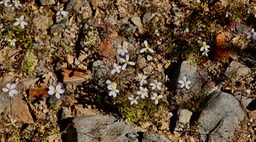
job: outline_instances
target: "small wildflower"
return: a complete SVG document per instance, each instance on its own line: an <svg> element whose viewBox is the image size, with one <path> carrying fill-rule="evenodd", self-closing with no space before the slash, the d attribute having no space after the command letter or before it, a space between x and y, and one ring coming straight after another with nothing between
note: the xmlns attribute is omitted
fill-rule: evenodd
<svg viewBox="0 0 256 142"><path fill-rule="evenodd" d="M152 88L154 91L157 87L158 90L161 90L161 87L162 83L157 81L158 80L154 80L154 82L150 83L150 86L152 86Z"/></svg>
<svg viewBox="0 0 256 142"><path fill-rule="evenodd" d="M144 42L145 48L141 49L140 52L141 53L145 53L143 52L148 51L152 53L154 52L154 50L150 48L147 41L145 40Z"/></svg>
<svg viewBox="0 0 256 142"><path fill-rule="evenodd" d="M15 126L16 128L19 127L15 124L16 122L17 121L10 116L8 116L10 121L11 122L5 125L8 126Z"/></svg>
<svg viewBox="0 0 256 142"><path fill-rule="evenodd" d="M130 95L132 96L127 98L130 100L130 105L137 104L138 104L138 101L136 101L140 98L138 97L134 97L134 95Z"/></svg>
<svg viewBox="0 0 256 142"><path fill-rule="evenodd" d="M186 28L184 32L187 33L189 32L189 28Z"/></svg>
<svg viewBox="0 0 256 142"><path fill-rule="evenodd" d="M225 18L226 17L227 18L228 17L233 15L229 12L226 12Z"/></svg>
<svg viewBox="0 0 256 142"><path fill-rule="evenodd" d="M117 88L112 88L110 92L109 91L109 96L113 96L115 98L117 94L118 92L119 94L119 90L115 89Z"/></svg>
<svg viewBox="0 0 256 142"><path fill-rule="evenodd" d="M21 7L20 1L18 0L14 0L12 1L14 4L15 8Z"/></svg>
<svg viewBox="0 0 256 142"><path fill-rule="evenodd" d="M155 93L153 93L153 97L152 95L151 99L154 100L156 105L158 104L159 100L159 99L163 98L163 95L158 95Z"/></svg>
<svg viewBox="0 0 256 142"><path fill-rule="evenodd" d="M124 56L127 52L128 54L128 51L126 47L124 46L126 45L121 45L119 44L117 48L118 48L117 51L118 54Z"/></svg>
<svg viewBox="0 0 256 142"><path fill-rule="evenodd" d="M0 0L0 4L4 4L5 8L6 7L10 6L7 4L11 1L9 0L2 0L1 2Z"/></svg>
<svg viewBox="0 0 256 142"><path fill-rule="evenodd" d="M112 90L112 89L117 87L117 84L114 82L110 82L112 81L108 80L105 82L109 85L106 87L110 90Z"/></svg>
<svg viewBox="0 0 256 142"><path fill-rule="evenodd" d="M114 74L115 72L120 73L121 66L120 66L115 63L114 62L113 68L114 68L111 72L111 74Z"/></svg>
<svg viewBox="0 0 256 142"><path fill-rule="evenodd" d="M61 14L63 17L64 17L68 16L68 12L67 12L63 10L65 8L62 7L56 14L57 16Z"/></svg>
<svg viewBox="0 0 256 142"><path fill-rule="evenodd" d="M137 79L139 82L140 80L140 83L141 86L148 83L147 82L146 80L147 76L140 74L138 74Z"/></svg>
<svg viewBox="0 0 256 142"><path fill-rule="evenodd" d="M11 97L13 97L14 93L16 95L19 93L17 92L19 91L15 90L16 86L16 84L13 84L7 83L6 87L8 88L2 88L2 91L5 92L10 92L7 94Z"/></svg>
<svg viewBox="0 0 256 142"><path fill-rule="evenodd" d="M121 63L126 63L122 66L122 70L125 70L128 64L134 66L135 64L135 62L129 61L129 55L126 55L126 56L125 60L124 58L120 58Z"/></svg>
<svg viewBox="0 0 256 142"><path fill-rule="evenodd" d="M186 87L184 88L188 89L191 87L189 86L191 83L191 81L187 80L185 75L183 78L183 80L179 80L178 82L180 83L180 87L182 88Z"/></svg>
<svg viewBox="0 0 256 142"><path fill-rule="evenodd" d="M48 94L50 95L54 95L55 93L56 98L60 99L58 98L62 97L59 95L64 93L64 90L60 87L62 87L61 84L59 84L56 86L56 90L53 86L49 86L49 89Z"/></svg>
<svg viewBox="0 0 256 142"><path fill-rule="evenodd" d="M166 82L170 80L169 79L168 75L165 75L165 80Z"/></svg>
<svg viewBox="0 0 256 142"><path fill-rule="evenodd" d="M14 47L15 45L16 39L8 39L8 41L10 44L10 45Z"/></svg>
<svg viewBox="0 0 256 142"><path fill-rule="evenodd" d="M209 50L207 49L203 51L202 54L204 56L208 56L208 54Z"/></svg>
<svg viewBox="0 0 256 142"><path fill-rule="evenodd" d="M20 25L21 28L24 29L24 26L28 24L28 23L24 21L24 17L23 14L20 18L16 18L16 23L15 21L14 26L16 26Z"/></svg>
<svg viewBox="0 0 256 142"><path fill-rule="evenodd" d="M203 42L203 46L200 48L200 52L201 51L209 50L210 46L205 43L207 42Z"/></svg>
<svg viewBox="0 0 256 142"><path fill-rule="evenodd" d="M137 91L137 94L141 96L142 99L145 99L143 98L148 97L148 89L146 88L144 88L140 86L140 88L139 86L140 91Z"/></svg>
<svg viewBox="0 0 256 142"><path fill-rule="evenodd" d="M254 28L252 28L251 31L246 33L247 35L247 39L253 38L253 40L256 40L256 34L254 30Z"/></svg>

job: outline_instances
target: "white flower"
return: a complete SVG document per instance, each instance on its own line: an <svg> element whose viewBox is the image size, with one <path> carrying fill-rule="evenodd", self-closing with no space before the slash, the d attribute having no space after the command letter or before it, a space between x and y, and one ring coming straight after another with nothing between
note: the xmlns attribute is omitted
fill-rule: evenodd
<svg viewBox="0 0 256 142"><path fill-rule="evenodd" d="M115 63L114 62L113 69L111 72L111 74L114 74L115 72L120 73L121 66L120 66Z"/></svg>
<svg viewBox="0 0 256 142"><path fill-rule="evenodd" d="M191 87L189 86L191 83L191 81L187 80L185 75L183 78L183 80L179 80L178 82L180 83L180 87L182 88L186 87L184 88L188 89Z"/></svg>
<svg viewBox="0 0 256 142"><path fill-rule="evenodd" d="M158 80L154 80L154 82L150 83L150 86L152 86L152 88L154 91L157 87L158 90L161 90L161 87L162 83L157 81Z"/></svg>
<svg viewBox="0 0 256 142"><path fill-rule="evenodd" d="M254 30L254 28L252 28L251 31L246 33L247 35L247 39L253 38L253 40L256 40L256 34Z"/></svg>
<svg viewBox="0 0 256 142"><path fill-rule="evenodd" d="M124 42L123 45L121 45L119 44L117 48L118 48L117 51L118 54L124 56L127 52L128 54L128 51L125 45L124 46Z"/></svg>
<svg viewBox="0 0 256 142"><path fill-rule="evenodd" d="M186 28L184 32L187 33L189 32L189 28Z"/></svg>
<svg viewBox="0 0 256 142"><path fill-rule="evenodd" d="M56 86L56 90L53 86L49 86L49 89L48 94L50 95L54 95L55 93L56 98L60 99L58 98L62 97L59 95L64 93L64 90L60 87L62 87L61 84L59 84Z"/></svg>
<svg viewBox="0 0 256 142"><path fill-rule="evenodd" d="M145 48L141 49L140 52L141 53L145 53L143 52L148 51L152 53L154 52L154 50L150 48L147 41L145 40L144 42Z"/></svg>
<svg viewBox="0 0 256 142"><path fill-rule="evenodd" d="M203 46L200 48L200 52L201 51L209 50L210 46L205 43L207 42L203 42Z"/></svg>
<svg viewBox="0 0 256 142"><path fill-rule="evenodd" d="M19 127L15 124L16 122L17 121L10 116L8 116L10 121L11 122L5 125L6 126L15 126L16 128Z"/></svg>
<svg viewBox="0 0 256 142"><path fill-rule="evenodd" d="M150 98L153 100L155 100L155 104L157 105L159 101L159 99L163 98L163 95L158 95L155 93L152 94L154 95Z"/></svg>
<svg viewBox="0 0 256 142"><path fill-rule="evenodd" d="M21 28L24 29L24 26L27 25L28 25L28 23L24 21L24 17L23 14L20 18L16 18L16 23L15 21L14 26L16 26L20 25Z"/></svg>
<svg viewBox="0 0 256 142"><path fill-rule="evenodd" d="M140 80L140 83L141 86L148 83L147 82L146 80L147 76L140 74L138 74L137 79L139 82Z"/></svg>
<svg viewBox="0 0 256 142"><path fill-rule="evenodd" d="M225 18L226 17L227 18L228 17L233 15L229 12L226 12Z"/></svg>
<svg viewBox="0 0 256 142"><path fill-rule="evenodd" d="M7 4L11 1L9 0L2 0L1 2L0 0L0 4L4 4L5 8L6 7L10 6Z"/></svg>
<svg viewBox="0 0 256 142"><path fill-rule="evenodd" d="M108 90L112 90L112 89L117 87L117 84L114 82L110 82L112 81L108 80L105 82L109 85L107 86Z"/></svg>
<svg viewBox="0 0 256 142"><path fill-rule="evenodd" d="M118 92L119 94L119 90L115 89L117 88L111 88L113 89L109 92L109 96L113 96L115 98L117 94Z"/></svg>
<svg viewBox="0 0 256 142"><path fill-rule="evenodd" d="M15 4L14 5L16 8L21 7L20 1L18 0L13 0L11 1Z"/></svg>
<svg viewBox="0 0 256 142"><path fill-rule="evenodd" d="M64 18L65 17L68 16L68 12L64 11L63 8L63 7L57 12L56 16L57 14L57 16L61 14Z"/></svg>
<svg viewBox="0 0 256 142"><path fill-rule="evenodd" d="M204 56L208 56L208 54L209 50L207 49L203 51L202 54Z"/></svg>
<svg viewBox="0 0 256 142"><path fill-rule="evenodd" d="M122 70L125 70L128 64L133 66L134 64L135 66L135 62L129 61L129 55L126 55L126 59L122 58L120 58L120 62L122 63L126 63L122 66Z"/></svg>
<svg viewBox="0 0 256 142"><path fill-rule="evenodd" d="M170 80L169 79L168 75L165 75L165 80L166 82Z"/></svg>
<svg viewBox="0 0 256 142"><path fill-rule="evenodd" d="M19 93L17 92L19 91L15 90L16 86L16 84L13 84L7 83L6 87L8 88L2 88L2 91L5 92L10 92L7 94L11 97L13 97L14 93L16 95Z"/></svg>
<svg viewBox="0 0 256 142"><path fill-rule="evenodd" d="M141 96L142 99L145 99L143 98L148 97L148 89L146 88L144 88L140 86L140 88L139 86L140 91L137 91L137 94Z"/></svg>
<svg viewBox="0 0 256 142"><path fill-rule="evenodd" d="M8 39L8 41L10 44L10 45L14 47L15 45L16 39Z"/></svg>
<svg viewBox="0 0 256 142"><path fill-rule="evenodd" d="M138 97L134 97L134 95L130 95L132 96L127 98L130 100L130 105L137 104L138 104L138 101L136 101L140 98Z"/></svg>

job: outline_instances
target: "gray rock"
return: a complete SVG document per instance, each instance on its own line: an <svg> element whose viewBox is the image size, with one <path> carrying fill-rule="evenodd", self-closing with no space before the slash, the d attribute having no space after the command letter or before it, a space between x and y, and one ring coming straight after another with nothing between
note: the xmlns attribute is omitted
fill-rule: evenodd
<svg viewBox="0 0 256 142"><path fill-rule="evenodd" d="M235 132L236 134L236 130L241 131L242 131L243 127L246 127L245 120L247 119L246 114L242 108L241 107L238 101L231 95L230 94L218 91L214 91L210 96L210 97L202 110L198 120L200 137L201 141L216 142L233 141L236 137Z"/></svg>
<svg viewBox="0 0 256 142"><path fill-rule="evenodd" d="M182 109L178 111L178 120L176 124L175 131L182 131L184 129L189 128L190 119L192 115L192 112L186 109Z"/></svg>
<svg viewBox="0 0 256 142"><path fill-rule="evenodd" d="M68 19L64 19L66 20L63 20L59 23L54 24L51 28L50 32L52 33L50 34L54 34L59 32L64 29L68 26Z"/></svg>
<svg viewBox="0 0 256 142"><path fill-rule="evenodd" d="M106 81L110 73L110 69L106 66L105 66L103 62L99 60L98 60L94 62L93 61L92 69L93 79L96 84L102 87L104 87L106 85L105 81Z"/></svg>
<svg viewBox="0 0 256 142"><path fill-rule="evenodd" d="M225 73L226 76L231 79L232 82L234 82L238 80L242 77L250 73L251 71L251 69L240 63L236 61L232 61L227 69Z"/></svg>
<svg viewBox="0 0 256 142"><path fill-rule="evenodd" d="M97 115L98 116L94 116L78 117L73 119L74 128L75 128L77 134L77 138L76 138L72 138L77 140L77 142L96 142L100 141L105 142L137 142L141 141L146 142L168 142L168 140L164 137L154 133L146 131L147 132L143 132L142 133L143 129L129 125L122 121L118 121L115 117L111 116ZM73 142L72 140L68 142ZM70 134L68 132L67 135L68 135ZM73 136L70 135L71 137L75 137Z"/></svg>
<svg viewBox="0 0 256 142"><path fill-rule="evenodd" d="M143 55L138 55L137 60L137 64L136 64L139 68L140 69L144 68L146 65L147 64L146 61L145 57L141 56Z"/></svg>
<svg viewBox="0 0 256 142"><path fill-rule="evenodd" d="M55 0L40 0L40 3L45 6L46 5L54 5L55 4Z"/></svg>
<svg viewBox="0 0 256 142"><path fill-rule="evenodd" d="M152 16L151 12L147 12L143 14L142 19L142 23L145 24L151 20L151 16Z"/></svg>
<svg viewBox="0 0 256 142"><path fill-rule="evenodd" d="M36 16L33 20L33 23L35 27L35 29L36 31L44 33L48 31L47 30L53 23L52 17L50 17L46 15L40 15Z"/></svg>

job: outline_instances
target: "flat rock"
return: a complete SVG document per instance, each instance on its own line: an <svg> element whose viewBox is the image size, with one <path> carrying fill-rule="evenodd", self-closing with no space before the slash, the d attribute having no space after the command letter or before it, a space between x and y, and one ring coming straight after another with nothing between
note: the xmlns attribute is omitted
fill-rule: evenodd
<svg viewBox="0 0 256 142"><path fill-rule="evenodd" d="M87 141L96 142L100 141L105 142L130 142L132 141L137 142L141 141L146 142L168 142L168 140L164 137L154 133L147 131L143 132L142 128L132 126L121 121L117 121L116 117L105 115L98 115L94 116L78 117L73 119L74 127L77 133L77 138L74 138L74 134L72 140L77 140L77 142L83 142ZM72 138L71 133L68 132L66 138L69 138L69 142L73 142L69 136L68 137L69 133Z"/></svg>
<svg viewBox="0 0 256 142"><path fill-rule="evenodd" d="M238 80L242 77L250 73L251 71L251 69L244 65L236 61L232 61L227 69L225 73L226 76L231 79L232 82L234 82Z"/></svg>
<svg viewBox="0 0 256 142"><path fill-rule="evenodd" d="M37 32L41 32L43 33L48 31L46 31L53 23L53 22L52 18L47 16L48 15L40 15L36 16L33 20L33 23L35 27L35 29Z"/></svg>
<svg viewBox="0 0 256 142"><path fill-rule="evenodd" d="M40 0L40 3L45 6L48 5L54 5L55 4L55 0Z"/></svg>
<svg viewBox="0 0 256 142"><path fill-rule="evenodd" d="M18 95L14 95L14 97L9 97L8 94L1 91L0 94L0 113L4 113L8 115L11 115L13 119L16 119L18 123L19 122L25 123L27 124L32 123L34 122L29 110L28 106L26 104L22 99L22 97L20 93L20 91Z"/></svg>
<svg viewBox="0 0 256 142"><path fill-rule="evenodd" d="M233 141L234 141L236 137L236 132L240 132L243 131L243 127L246 126L246 120L246 114L245 112L240 105L240 103L231 95L230 94L218 91L213 91L215 92L211 93L209 98L204 107L203 107L198 120L200 137L201 141L206 142L204 141L211 142Z"/></svg>
<svg viewBox="0 0 256 142"><path fill-rule="evenodd" d="M144 31L142 23L140 17L136 16L135 16L131 18L131 20L133 23L134 24L138 27L140 33L143 33Z"/></svg>
<svg viewBox="0 0 256 142"><path fill-rule="evenodd" d="M178 120L176 124L175 131L182 131L184 129L189 128L190 119L192 115L192 112L186 109L182 109L178 111Z"/></svg>
<svg viewBox="0 0 256 142"><path fill-rule="evenodd" d="M83 70L74 68L75 69L69 69L63 68L57 71L59 75L59 79L65 83L80 84L93 78L92 77L91 71L87 70Z"/></svg>

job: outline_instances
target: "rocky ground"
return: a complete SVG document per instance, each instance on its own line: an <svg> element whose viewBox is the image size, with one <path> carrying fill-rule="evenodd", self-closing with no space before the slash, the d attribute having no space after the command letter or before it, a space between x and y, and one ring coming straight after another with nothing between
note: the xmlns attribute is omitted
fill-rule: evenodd
<svg viewBox="0 0 256 142"><path fill-rule="evenodd" d="M147 0L143 1L123 0L110 1L106 0L20 0L0 0L0 107L1 117L0 121L1 141L64 142L107 141L126 142L139 141L147 142L170 141L188 142L205 141L236 141L240 142L255 141L256 121L255 101L256 93L256 35L254 31L256 18L256 2L252 0L229 1L225 0L216 1L194 0Z"/></svg>

